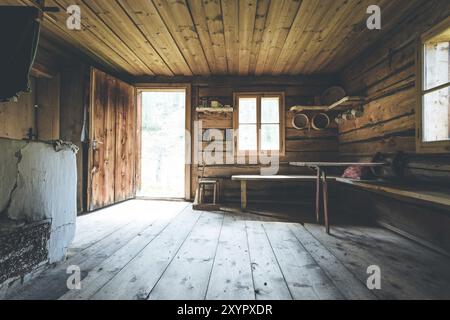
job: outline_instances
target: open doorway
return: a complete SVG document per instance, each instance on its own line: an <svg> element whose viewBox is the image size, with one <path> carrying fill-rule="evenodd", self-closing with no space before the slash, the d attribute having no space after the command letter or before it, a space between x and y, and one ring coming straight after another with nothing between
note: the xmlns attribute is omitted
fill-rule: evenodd
<svg viewBox="0 0 450 320"><path fill-rule="evenodd" d="M190 180L186 168L187 151L186 144L187 120L188 101L187 97L188 93L186 88L156 88L141 90L139 96L141 108L141 175L141 181L137 196L148 198L164 198L183 199L188 198L189 191L187 187Z"/></svg>

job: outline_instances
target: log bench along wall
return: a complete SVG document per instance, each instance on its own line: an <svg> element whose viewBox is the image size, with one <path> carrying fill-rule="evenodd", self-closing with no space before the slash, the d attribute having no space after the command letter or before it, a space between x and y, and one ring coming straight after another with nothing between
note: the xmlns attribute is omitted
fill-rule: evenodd
<svg viewBox="0 0 450 320"><path fill-rule="evenodd" d="M407 184L383 180L365 181L337 178L339 203L339 211L347 213L355 217L359 216L376 222L384 227L442 253L450 255L450 235L448 231L450 224L450 189L416 182Z"/></svg>

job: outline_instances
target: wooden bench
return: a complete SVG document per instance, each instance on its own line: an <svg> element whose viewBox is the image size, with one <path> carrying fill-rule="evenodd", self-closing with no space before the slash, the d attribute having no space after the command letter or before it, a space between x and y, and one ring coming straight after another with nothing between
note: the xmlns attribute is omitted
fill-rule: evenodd
<svg viewBox="0 0 450 320"><path fill-rule="evenodd" d="M409 199L443 207L450 208L450 188L445 190L441 187L435 188L431 186L417 185L400 185L384 180L356 180L344 178L336 178L336 181L366 190L385 195L398 198Z"/></svg>
<svg viewBox="0 0 450 320"><path fill-rule="evenodd" d="M245 210L247 207L247 181L272 181L276 182L297 181L316 181L318 177L311 175L233 175L231 178L232 180L241 182L241 209ZM335 179L335 177L328 177L328 179Z"/></svg>
<svg viewBox="0 0 450 320"><path fill-rule="evenodd" d="M361 200L354 202L358 209L353 206L353 210L364 209L364 205L376 204L373 208L369 209L378 224L388 229L434 250L450 256L450 236L447 229L450 225L450 188L415 182L399 182L383 180L357 180L342 178L337 178L336 182L368 193L378 195L383 198L372 197L369 194L367 198L361 194L356 196ZM342 197L350 201L356 195L351 195ZM345 190L345 194L349 193Z"/></svg>

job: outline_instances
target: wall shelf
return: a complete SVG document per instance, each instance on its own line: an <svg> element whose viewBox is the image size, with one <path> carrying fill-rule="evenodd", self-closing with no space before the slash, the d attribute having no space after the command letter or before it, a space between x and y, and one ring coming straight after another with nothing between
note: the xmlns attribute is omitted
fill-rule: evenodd
<svg viewBox="0 0 450 320"><path fill-rule="evenodd" d="M197 107L196 110L196 112L201 113L207 113L205 112L212 113L220 113L233 112L233 108L231 107L220 107L216 108L208 107Z"/></svg>
<svg viewBox="0 0 450 320"><path fill-rule="evenodd" d="M307 111L343 111L359 106L365 102L365 98L360 96L347 96L329 106L304 106L300 105L291 107L290 111L296 112Z"/></svg>

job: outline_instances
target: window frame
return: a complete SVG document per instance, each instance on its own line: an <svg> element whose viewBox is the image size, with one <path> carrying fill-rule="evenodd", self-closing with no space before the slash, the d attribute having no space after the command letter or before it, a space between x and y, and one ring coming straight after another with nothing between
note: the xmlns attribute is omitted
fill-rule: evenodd
<svg viewBox="0 0 450 320"><path fill-rule="evenodd" d="M233 125L234 133L233 154L236 156L246 156L244 155L259 156L262 152L270 151L273 155L276 151L279 156L285 156L285 92L234 92L233 95L234 108L233 113ZM273 98L275 97L279 98L279 151L272 150L261 150L260 132L261 126L261 98ZM257 151L245 150L239 150L238 147L239 143L238 138L237 129L239 129L239 98L256 98L257 102L257 117L256 121L257 131Z"/></svg>
<svg viewBox="0 0 450 320"><path fill-rule="evenodd" d="M424 80L425 78L425 67L424 63L425 47L426 42L438 35L450 27L450 17L448 17L421 35L417 41L416 52L416 84L415 82L416 90L416 153L446 153L450 152L450 140L434 141L423 141L423 116L424 98L425 94L439 90L450 86L450 82L436 86L430 89L425 90Z"/></svg>

